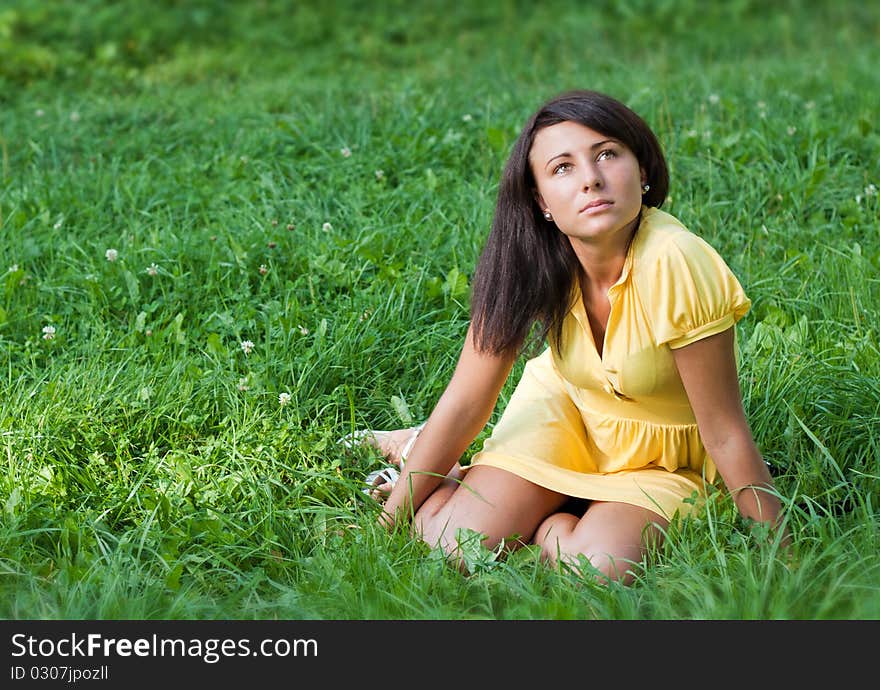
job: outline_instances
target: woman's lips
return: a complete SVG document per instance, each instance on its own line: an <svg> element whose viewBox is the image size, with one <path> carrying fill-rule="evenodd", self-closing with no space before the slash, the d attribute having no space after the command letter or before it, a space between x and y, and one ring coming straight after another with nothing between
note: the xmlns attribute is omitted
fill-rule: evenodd
<svg viewBox="0 0 880 690"><path fill-rule="evenodd" d="M581 209L581 213L589 214L602 212L611 206L614 202L604 199L598 199L591 202Z"/></svg>

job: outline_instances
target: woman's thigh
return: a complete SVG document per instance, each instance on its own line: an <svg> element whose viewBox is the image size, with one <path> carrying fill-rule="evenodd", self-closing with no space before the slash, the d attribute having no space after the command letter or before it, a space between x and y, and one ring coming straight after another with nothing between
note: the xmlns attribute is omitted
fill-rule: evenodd
<svg viewBox="0 0 880 690"><path fill-rule="evenodd" d="M490 466L478 465L469 469L457 487L442 486L435 496L430 497L415 515L414 528L429 545L442 547L448 552L454 551L457 545L457 533L459 529L471 529L484 535L483 544L492 549L502 540L518 539L523 543L528 543L543 520L563 505L568 497L535 484L505 470Z"/></svg>
<svg viewBox="0 0 880 690"><path fill-rule="evenodd" d="M577 567L580 555L584 557L606 577L626 581L631 580L630 570L641 561L650 547L659 545L663 537L663 531L668 525L668 521L657 513L642 507L618 502L592 502L580 519L565 513L555 513L542 522L535 535L535 542L541 546L543 557L552 560L560 560Z"/></svg>

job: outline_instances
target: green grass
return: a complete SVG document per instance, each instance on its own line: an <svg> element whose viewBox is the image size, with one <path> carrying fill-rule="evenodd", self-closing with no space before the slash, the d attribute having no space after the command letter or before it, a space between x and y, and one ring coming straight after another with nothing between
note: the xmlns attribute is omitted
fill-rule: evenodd
<svg viewBox="0 0 880 690"><path fill-rule="evenodd" d="M0 616L7 618L573 619L822 619L880 618L880 293L878 76L880 12L869 3L803 3L592 2L391 3L359 10L360 3L177 3L20 1L0 7L0 154ZM475 550L472 575L462 576L404 533L384 534L358 483L380 460L367 449L344 455L335 440L354 427L391 428L426 417L450 378L467 325L469 279L491 221L498 176L520 125L542 101L565 88L605 90L630 104L653 125L666 150L673 175L668 209L720 250L754 302L738 331L744 399L752 429L788 502L796 564L790 568L746 530L724 494L705 513L672 525L650 568L629 588L589 584L541 564L531 548L502 561ZM498 403L500 413L524 362L519 362Z"/></svg>

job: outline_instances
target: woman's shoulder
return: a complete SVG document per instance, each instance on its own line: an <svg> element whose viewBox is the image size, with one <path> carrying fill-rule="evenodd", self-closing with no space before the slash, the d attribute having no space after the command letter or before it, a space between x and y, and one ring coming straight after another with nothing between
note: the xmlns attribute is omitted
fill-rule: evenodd
<svg viewBox="0 0 880 690"><path fill-rule="evenodd" d="M671 347L679 347L707 334L708 330L720 324L725 327L732 325L748 311L750 302L737 278L717 251L705 240L687 228L674 216L656 209L646 215L642 251L636 254L633 270L633 285L642 307L651 322L654 341L657 345L667 344Z"/></svg>
<svg viewBox="0 0 880 690"><path fill-rule="evenodd" d="M643 212L643 219L638 233L641 237L636 249L638 261L642 266L654 266L658 262L662 262L672 254L677 256L688 255L704 256L708 254L714 260L720 259L716 251L712 246L675 216L658 208L648 207Z"/></svg>

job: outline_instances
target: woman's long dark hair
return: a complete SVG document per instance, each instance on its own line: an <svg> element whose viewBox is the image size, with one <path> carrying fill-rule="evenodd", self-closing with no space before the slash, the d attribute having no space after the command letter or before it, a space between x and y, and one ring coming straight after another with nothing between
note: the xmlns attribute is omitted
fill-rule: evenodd
<svg viewBox="0 0 880 690"><path fill-rule="evenodd" d="M514 145L501 179L491 231L478 261L474 276L471 303L471 318L477 350L498 354L523 349L534 324L541 324L534 339L540 344L550 335L560 343L564 318L571 307L572 290L577 279L579 264L568 239L552 222L545 220L534 196L536 186L529 162L529 155L536 133L546 127L567 121L580 123L603 135L619 140L632 151L645 172L650 189L642 198L646 206L660 207L666 197L669 182L667 165L657 138L642 118L619 101L598 92L582 90L567 92L545 103L527 122Z"/></svg>

